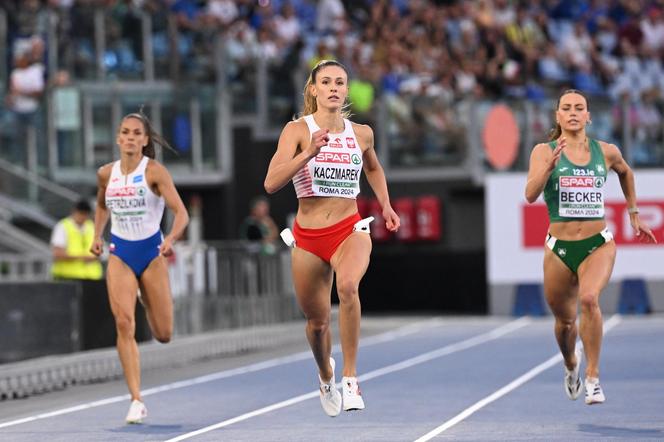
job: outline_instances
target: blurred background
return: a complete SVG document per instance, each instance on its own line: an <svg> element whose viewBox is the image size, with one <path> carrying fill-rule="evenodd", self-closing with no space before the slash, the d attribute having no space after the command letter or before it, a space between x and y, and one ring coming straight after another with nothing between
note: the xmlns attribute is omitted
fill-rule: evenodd
<svg viewBox="0 0 664 442"><path fill-rule="evenodd" d="M523 192L530 149L547 138L558 94L569 87L588 94L592 116L589 136L617 144L636 171L642 217L664 243L664 1L648 0L353 0L2 0L0 14L0 309L0 362L115 345L115 334L102 280L52 281L51 231L81 198L94 202L97 167L119 158L114 135L123 115L142 109L178 152L160 151L158 157L169 169L193 219L170 265L177 335L193 335L216 330L282 322L301 317L292 293L289 252L274 234L291 223L298 204L291 185L266 199L262 183L282 126L301 110L302 89L311 67L321 59L337 59L349 68L352 120L373 126L377 152L387 176L393 205L402 218L402 229L391 236L380 222L380 209L365 182L358 204L362 215L374 215L372 263L360 289L365 313L546 314L541 298L541 257L547 219L542 202L526 208ZM615 277L602 300L607 311L664 311L664 247L638 245L626 221L624 203L614 174L607 198L607 217L620 245ZM146 325L139 324L139 340L150 339Z"/></svg>

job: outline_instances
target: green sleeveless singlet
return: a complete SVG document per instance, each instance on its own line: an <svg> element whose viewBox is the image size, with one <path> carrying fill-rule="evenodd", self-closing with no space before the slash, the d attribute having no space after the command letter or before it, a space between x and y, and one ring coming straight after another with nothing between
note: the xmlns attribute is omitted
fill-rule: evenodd
<svg viewBox="0 0 664 442"><path fill-rule="evenodd" d="M586 165L580 166L571 162L563 152L558 163L552 172L545 186L544 193L544 199L547 206L549 217L551 223L571 221L578 221L604 219L604 186L606 181L607 173L604 155L598 141L593 139L589 139L590 155L590 160ZM548 143L552 150L556 148L557 142L553 141Z"/></svg>

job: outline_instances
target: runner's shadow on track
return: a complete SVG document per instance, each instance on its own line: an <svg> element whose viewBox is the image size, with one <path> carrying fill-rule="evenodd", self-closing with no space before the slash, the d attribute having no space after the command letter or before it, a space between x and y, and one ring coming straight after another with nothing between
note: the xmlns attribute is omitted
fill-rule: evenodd
<svg viewBox="0 0 664 442"><path fill-rule="evenodd" d="M628 437L632 438L641 437L649 437L664 438L664 432L660 429L634 428L619 427L602 425L586 424L579 424L579 431L609 437Z"/></svg>
<svg viewBox="0 0 664 442"><path fill-rule="evenodd" d="M113 433L140 434L149 434L164 433L181 432L183 425L169 425L147 424L135 424L133 425L127 425L117 428L111 428L106 430Z"/></svg>

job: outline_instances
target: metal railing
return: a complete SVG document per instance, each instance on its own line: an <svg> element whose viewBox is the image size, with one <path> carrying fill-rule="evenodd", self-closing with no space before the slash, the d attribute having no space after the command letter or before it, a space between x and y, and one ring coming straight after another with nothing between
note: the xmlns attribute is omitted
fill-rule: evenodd
<svg viewBox="0 0 664 442"><path fill-rule="evenodd" d="M52 262L51 258L43 253L25 253L21 254L7 253L2 253L0 256L0 283L7 282L31 282L50 281L52 278L50 272Z"/></svg>
<svg viewBox="0 0 664 442"><path fill-rule="evenodd" d="M5 62L7 59L7 30L8 32L7 23L7 16L6 12L2 9L0 9L0 91L4 91L5 87L7 84L8 74L7 63Z"/></svg>
<svg viewBox="0 0 664 442"><path fill-rule="evenodd" d="M424 100L418 96L383 98L379 106L377 130L377 149L390 180L415 181L468 178L481 186L485 172L495 171L485 160L484 147L482 136L483 123L489 110L496 104L506 104L512 112L519 128L518 156L508 171L527 171L531 148L536 144L546 141L553 120L554 98L538 101L516 99L496 101L464 100L444 107L434 99ZM629 164L638 168L664 167L664 125L646 126L634 120L634 107L643 105L590 97L593 119L587 130L589 136L618 145ZM446 123L438 125L421 121L411 113L418 106L424 107L435 118ZM426 102L414 105L413 100ZM389 103L394 99L399 103Z"/></svg>
<svg viewBox="0 0 664 442"><path fill-rule="evenodd" d="M18 252L37 251L49 253L50 249L46 241L57 221L69 214L75 202L81 198L79 194L20 166L12 164L5 160L0 158L0 206L3 210L0 214L0 244L4 249ZM21 229L17 225L31 225L30 231Z"/></svg>
<svg viewBox="0 0 664 442"><path fill-rule="evenodd" d="M174 305L176 334L185 335L220 329L242 327L281 322L299 317L299 311L295 302L290 269L290 253L287 249L271 255L266 255L252 247L251 243L237 241L194 246L181 243L176 245L175 257L168 268ZM0 282L31 282L50 281L51 256L44 253L34 254L0 254Z"/></svg>
<svg viewBox="0 0 664 442"><path fill-rule="evenodd" d="M278 322L299 317L293 291L290 270L290 252L284 251L271 255L266 255L252 247L251 243L240 241L227 241L203 246L186 248L181 247L170 270L171 282L174 299L176 331L179 334L192 334L219 329L251 326Z"/></svg>

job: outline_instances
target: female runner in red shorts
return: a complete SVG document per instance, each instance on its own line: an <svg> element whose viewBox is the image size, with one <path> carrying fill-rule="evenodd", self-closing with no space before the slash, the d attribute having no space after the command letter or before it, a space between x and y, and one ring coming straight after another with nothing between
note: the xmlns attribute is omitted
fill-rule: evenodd
<svg viewBox="0 0 664 442"><path fill-rule="evenodd" d="M355 199L359 191L359 180L362 169L381 206L387 229L394 232L399 228L400 220L390 204L385 176L374 149L373 131L369 126L353 123L347 119L346 102L348 91L348 77L346 67L335 61L323 60L314 67L304 88L304 107L301 118L288 123L282 131L276 152L271 160L264 185L268 193L276 192L292 180L297 194L299 205L293 232L297 244L292 254L292 268L296 296L307 320L306 334L319 369L321 403L325 412L332 418L341 412L342 398L335 386L334 361L331 357L331 336L329 327L331 306L331 289L335 272L337 292L339 297L339 325L343 359L343 407L346 411L364 409L364 404L356 378L356 364L359 339L361 310L358 289L360 281L368 267L372 245L367 229L355 231L354 226L361 221Z"/></svg>

